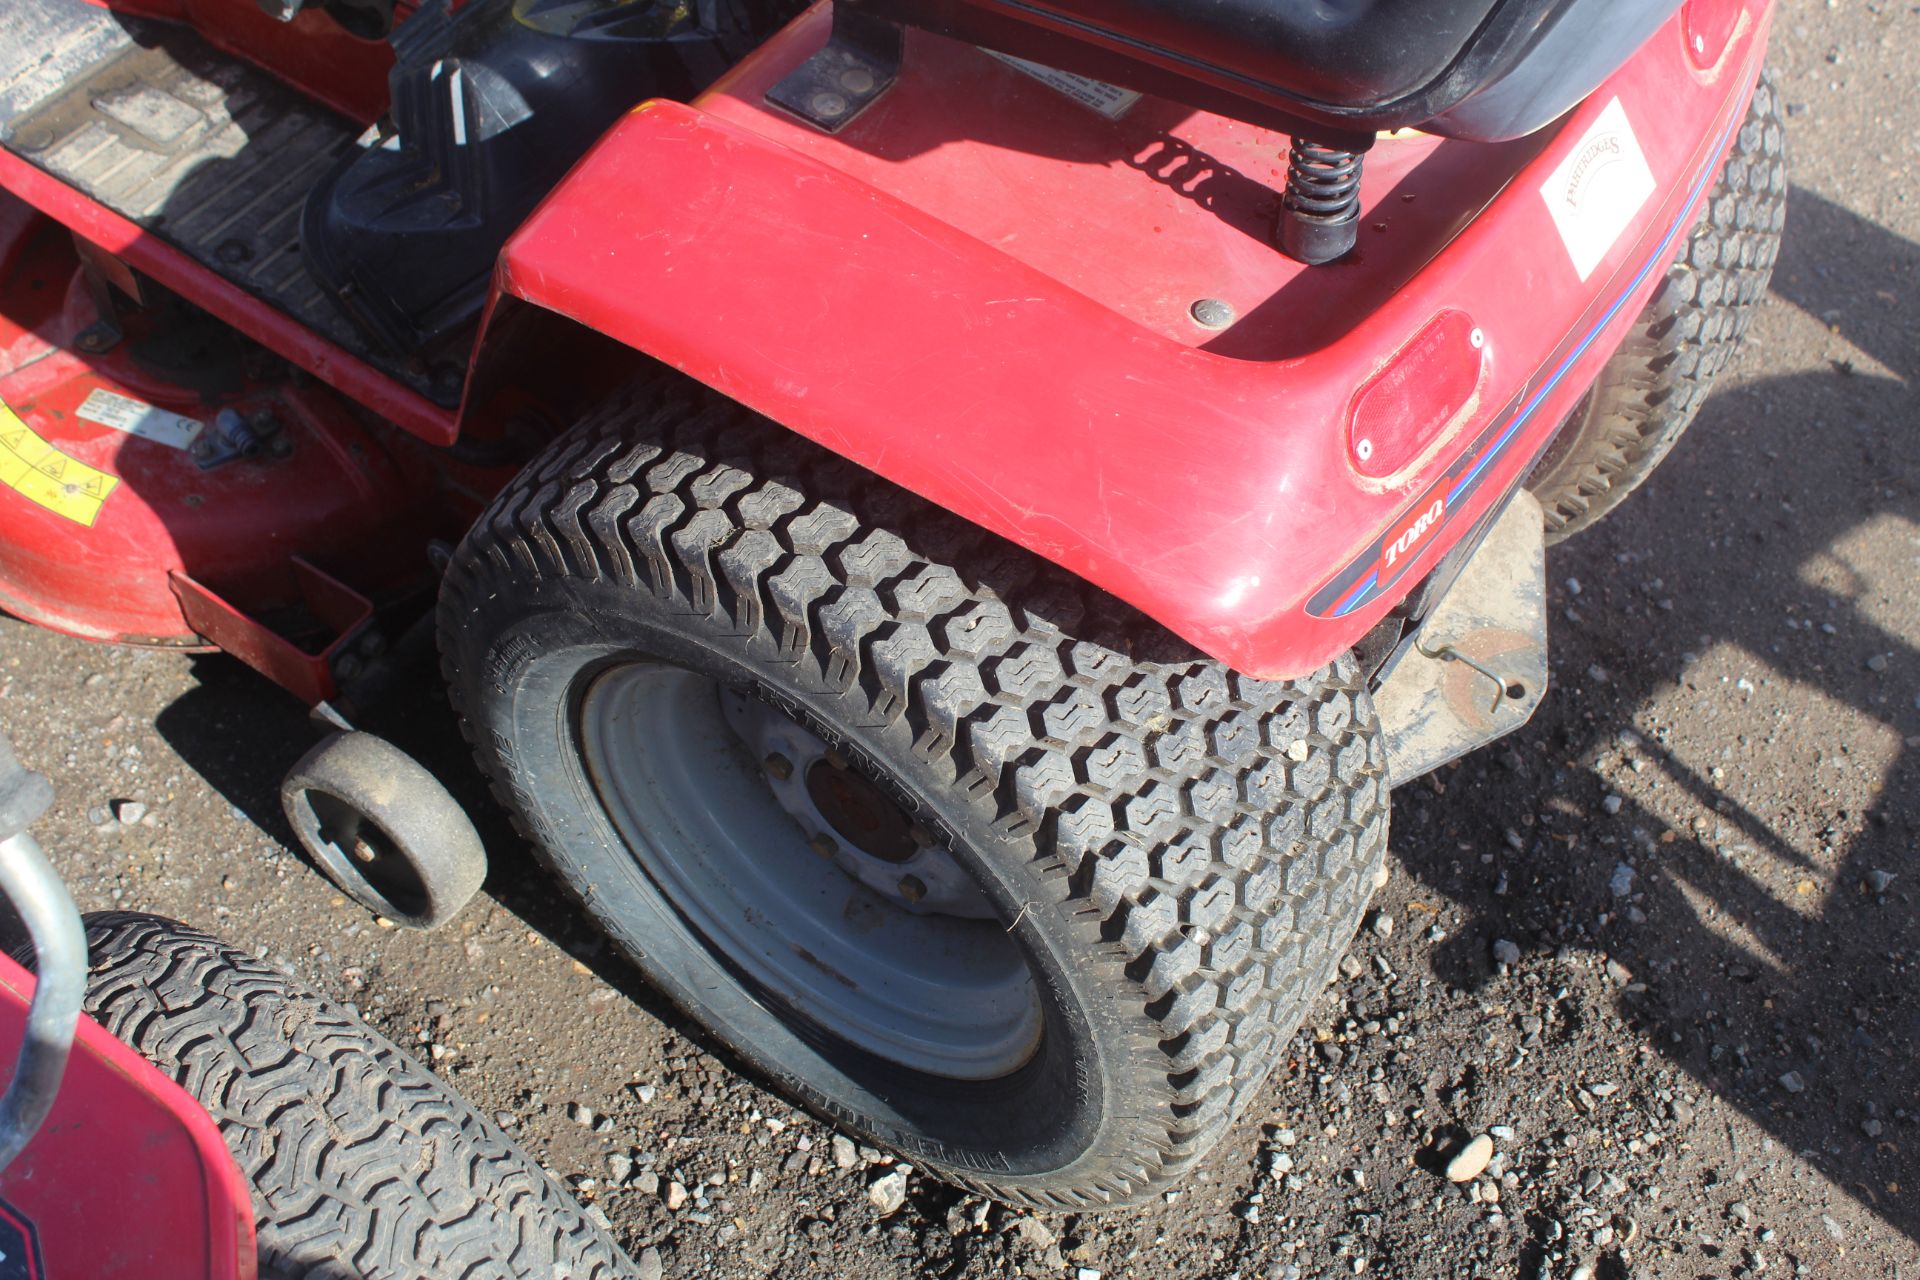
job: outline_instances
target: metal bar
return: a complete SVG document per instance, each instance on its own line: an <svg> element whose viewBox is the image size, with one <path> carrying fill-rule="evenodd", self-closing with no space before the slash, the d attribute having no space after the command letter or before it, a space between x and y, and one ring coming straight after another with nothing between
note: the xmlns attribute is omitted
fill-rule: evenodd
<svg viewBox="0 0 1920 1280"><path fill-rule="evenodd" d="M84 927L69 893L31 833L22 831L0 842L0 889L25 925L33 941L36 959L36 981L13 1077L0 1104L0 1171L10 1164L28 1144L49 1113L60 1088L85 991L88 961Z"/></svg>

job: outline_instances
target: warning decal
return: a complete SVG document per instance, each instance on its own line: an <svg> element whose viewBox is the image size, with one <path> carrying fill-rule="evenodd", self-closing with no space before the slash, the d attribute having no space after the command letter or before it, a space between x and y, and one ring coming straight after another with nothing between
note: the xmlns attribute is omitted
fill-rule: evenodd
<svg viewBox="0 0 1920 1280"><path fill-rule="evenodd" d="M1142 94L1087 77L1049 67L1024 59L992 50L982 50L991 56L1106 117L1117 120L1142 98Z"/></svg>
<svg viewBox="0 0 1920 1280"><path fill-rule="evenodd" d="M67 456L28 427L11 409L0 403L0 483L30 500L68 519L92 527L104 502L119 484L119 479Z"/></svg>

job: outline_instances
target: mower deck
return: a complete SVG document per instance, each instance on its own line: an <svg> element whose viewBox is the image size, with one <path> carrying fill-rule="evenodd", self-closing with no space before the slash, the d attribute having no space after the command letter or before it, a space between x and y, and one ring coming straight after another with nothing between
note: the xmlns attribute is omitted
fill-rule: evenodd
<svg viewBox="0 0 1920 1280"><path fill-rule="evenodd" d="M354 144L361 128L284 86L263 71L213 49L186 28L140 21L74 0L0 0L0 142L12 153L187 254L204 268L423 395L443 400L458 394L460 369L438 379L424 362L399 359L374 347L338 309L308 271L300 246L300 215L308 191Z"/></svg>

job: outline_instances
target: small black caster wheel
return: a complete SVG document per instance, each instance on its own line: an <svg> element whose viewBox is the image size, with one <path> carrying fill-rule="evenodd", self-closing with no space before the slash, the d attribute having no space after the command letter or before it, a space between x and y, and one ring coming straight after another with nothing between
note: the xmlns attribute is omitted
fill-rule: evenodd
<svg viewBox="0 0 1920 1280"><path fill-rule="evenodd" d="M281 787L283 806L297 838L329 877L353 900L402 927L426 931L452 921L479 889L486 875L485 853L479 837L459 804L423 766L384 739L362 732L340 732L319 743L290 770Z"/></svg>

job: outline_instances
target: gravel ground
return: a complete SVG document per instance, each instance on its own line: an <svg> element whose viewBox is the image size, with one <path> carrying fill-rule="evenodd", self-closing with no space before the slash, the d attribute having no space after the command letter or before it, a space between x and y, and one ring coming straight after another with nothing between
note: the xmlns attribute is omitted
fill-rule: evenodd
<svg viewBox="0 0 1920 1280"><path fill-rule="evenodd" d="M495 815L483 818L495 865L487 893L448 931L424 937L380 929L291 852L275 786L312 737L291 703L232 662L89 647L0 619L0 724L57 783L62 801L41 831L85 908L140 907L184 918L271 957L409 1044L602 1210L651 1276L1317 1276L1920 1277L1920 1025L1914 905L1920 898L1920 466L1910 448L1920 411L1920 164L1920 9L1907 2L1787 4L1775 60L1792 119L1793 192L1786 253L1746 349L1686 441L1625 514L1552 555L1556 689L1525 732L1396 795L1394 875L1342 969L1261 1100L1195 1179L1151 1208L1098 1217L1020 1216L948 1189L847 1141L742 1077L575 920ZM425 691L378 727L434 765L488 815L443 703ZM1491 1137L1491 1161L1462 1183L1464 1151L1475 1134Z"/></svg>

